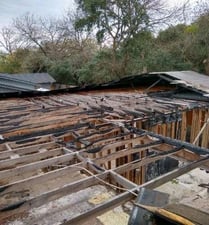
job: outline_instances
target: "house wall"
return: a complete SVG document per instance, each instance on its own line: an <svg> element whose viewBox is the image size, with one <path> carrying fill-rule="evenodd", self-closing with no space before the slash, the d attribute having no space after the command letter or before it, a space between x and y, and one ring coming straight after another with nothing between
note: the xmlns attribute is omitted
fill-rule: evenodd
<svg viewBox="0 0 209 225"><path fill-rule="evenodd" d="M155 124L153 125L147 124L147 121L137 121L135 126L140 129L144 129L165 136L184 141L195 144L196 145L202 147L209 148L209 124L206 124L207 121L209 117L209 109L205 108L196 108L194 109L181 112L181 116L176 119L176 121L172 121L161 123ZM198 136L200 137L196 140L195 140Z"/></svg>

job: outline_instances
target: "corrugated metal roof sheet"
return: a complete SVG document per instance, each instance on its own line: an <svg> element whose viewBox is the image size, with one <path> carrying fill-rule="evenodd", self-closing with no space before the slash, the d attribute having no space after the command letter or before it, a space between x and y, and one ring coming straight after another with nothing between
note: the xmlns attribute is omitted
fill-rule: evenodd
<svg viewBox="0 0 209 225"><path fill-rule="evenodd" d="M28 73L30 74L0 74L0 76L3 75L2 76L12 79L17 79L23 81L30 82L36 84L50 83L54 83L57 81L54 78L47 73Z"/></svg>
<svg viewBox="0 0 209 225"><path fill-rule="evenodd" d="M36 73L34 74L0 74L0 93L14 93L24 91L49 91L50 89L50 85L56 81L48 74L46 73L39 73L41 74Z"/></svg>
<svg viewBox="0 0 209 225"><path fill-rule="evenodd" d="M166 78L171 81L177 81L173 83L188 87L204 92L209 94L209 76L192 71L168 71L170 72L166 72L150 73L153 74L160 74L163 76L161 77L166 79Z"/></svg>

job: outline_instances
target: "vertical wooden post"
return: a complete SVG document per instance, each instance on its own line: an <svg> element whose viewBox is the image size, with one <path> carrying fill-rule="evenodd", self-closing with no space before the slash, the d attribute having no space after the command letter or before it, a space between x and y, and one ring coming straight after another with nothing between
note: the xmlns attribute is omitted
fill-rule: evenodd
<svg viewBox="0 0 209 225"><path fill-rule="evenodd" d="M191 132L190 141L192 144L198 134L199 133L201 124L200 125L201 121L200 122L201 118L201 110L197 109L194 109L192 115L192 119ZM198 144L199 143L195 144L198 145Z"/></svg>
<svg viewBox="0 0 209 225"><path fill-rule="evenodd" d="M171 125L171 138L175 138L175 122L172 122Z"/></svg>
<svg viewBox="0 0 209 225"><path fill-rule="evenodd" d="M202 134L201 147L209 148L209 125L208 123L204 130ZM203 119L204 123L208 120L209 116L209 110L205 110L204 117ZM203 125L204 127L204 124Z"/></svg>
<svg viewBox="0 0 209 225"><path fill-rule="evenodd" d="M182 116L181 127L181 140L184 141L186 140L187 124L187 119L186 112L182 112Z"/></svg>
<svg viewBox="0 0 209 225"><path fill-rule="evenodd" d="M146 179L146 166L141 166L140 170L141 174L141 179L140 184L141 184L145 183ZM141 154L141 158L144 158L146 155L146 151L142 151Z"/></svg>

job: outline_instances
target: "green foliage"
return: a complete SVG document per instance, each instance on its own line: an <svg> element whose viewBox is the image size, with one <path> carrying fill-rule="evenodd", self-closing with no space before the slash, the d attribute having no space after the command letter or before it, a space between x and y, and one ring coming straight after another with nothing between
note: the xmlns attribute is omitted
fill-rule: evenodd
<svg viewBox="0 0 209 225"><path fill-rule="evenodd" d="M50 74L54 77L57 82L67 84L76 84L77 82L77 78L74 72L71 64L69 60L62 60L64 61L52 62L51 61L51 65L48 70L49 74Z"/></svg>
<svg viewBox="0 0 209 225"><path fill-rule="evenodd" d="M191 65L189 62L185 62L183 58L180 56L181 57L177 57L170 52L162 49L157 49L151 57L149 61L149 70L152 71L171 71L189 70L191 69Z"/></svg>
<svg viewBox="0 0 209 225"><path fill-rule="evenodd" d="M5 54L1 55L0 60L0 72L3 73L11 73L11 74L15 73L19 73L24 71L23 67L22 66L23 61L24 61L26 57L27 59L28 51L27 49L18 49L12 54Z"/></svg>
<svg viewBox="0 0 209 225"><path fill-rule="evenodd" d="M23 70L24 70L31 73L39 73L46 72L48 67L49 61L49 59L38 50L36 49L31 49L28 54L27 56L22 63L22 66Z"/></svg>
<svg viewBox="0 0 209 225"><path fill-rule="evenodd" d="M197 34L198 30L198 28L197 24L196 24L192 23L194 24L189 25L185 28L185 32L188 34Z"/></svg>
<svg viewBox="0 0 209 225"><path fill-rule="evenodd" d="M111 51L108 49L104 49L100 51L92 58L92 59L79 70L78 71L79 83L83 85L88 84L98 84L107 82L114 79L113 73L111 71L112 66L111 65Z"/></svg>
<svg viewBox="0 0 209 225"><path fill-rule="evenodd" d="M77 0L79 12L77 16L73 20L73 27L65 21L57 26L52 22L47 25L54 33L54 37L42 39L38 36L39 45L32 45L31 47L14 49L8 54L1 54L0 59L0 73L7 73L30 72L48 72L53 75L56 80L61 83L82 85L103 83L120 78L126 75L137 74L144 72L180 70L194 70L209 74L209 13L205 12L189 25L181 24L170 26L166 29L162 30L157 34L150 29L151 17L149 6L153 6L153 10L157 9L153 1L149 0L148 5L144 5L145 1L133 0L103 0L99 1L95 0ZM93 30L91 38L87 35L89 30ZM58 28L58 27L64 25L60 31ZM47 54L43 53L43 47ZM68 27L65 31L61 30Z"/></svg>
<svg viewBox="0 0 209 225"><path fill-rule="evenodd" d="M162 43L169 44L171 43L169 42L174 42L178 41L182 39L184 39L184 35L185 31L187 28L187 26L183 24L179 24L175 26L171 26L169 27L165 30L159 32L158 37L158 41Z"/></svg>
<svg viewBox="0 0 209 225"><path fill-rule="evenodd" d="M76 28L80 29L85 28L89 30L96 27L96 36L99 43L101 43L108 38L111 38L116 49L118 48L122 42L128 41L132 37L140 31L149 26L150 20L148 13L149 8L149 4L142 1L134 0L99 0L101 1L93 0L77 0L78 5L78 9L82 12L81 16L75 21Z"/></svg>

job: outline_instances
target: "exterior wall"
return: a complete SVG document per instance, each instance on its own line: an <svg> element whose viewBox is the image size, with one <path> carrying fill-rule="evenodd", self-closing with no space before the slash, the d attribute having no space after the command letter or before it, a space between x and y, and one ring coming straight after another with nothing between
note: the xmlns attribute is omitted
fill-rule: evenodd
<svg viewBox="0 0 209 225"><path fill-rule="evenodd" d="M209 124L205 124L207 121L209 117L209 109L205 108L197 108L190 110L181 112L181 116L176 119L178 120L174 121L170 121L166 123L160 123L153 125L149 125L145 122L138 121L136 127L139 128L145 129L152 132L176 139L184 141L189 142L201 147L209 148Z"/></svg>

